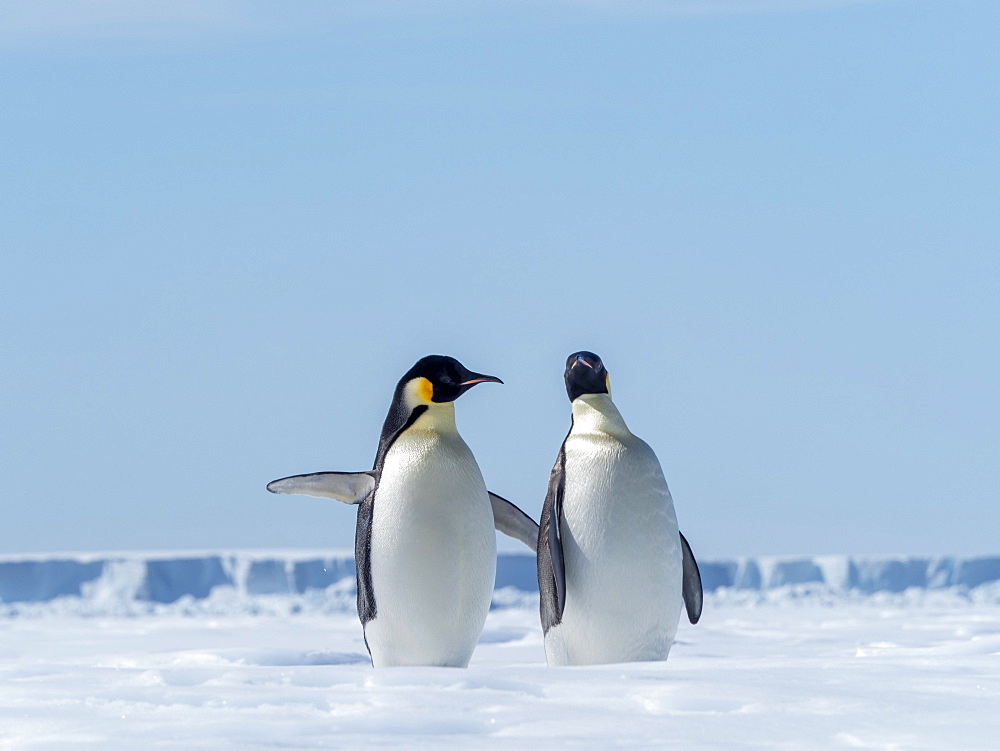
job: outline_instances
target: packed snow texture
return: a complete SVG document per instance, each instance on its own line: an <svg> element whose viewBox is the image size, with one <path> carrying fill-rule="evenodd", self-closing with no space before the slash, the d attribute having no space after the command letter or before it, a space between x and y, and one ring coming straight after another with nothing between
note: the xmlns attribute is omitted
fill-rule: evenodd
<svg viewBox="0 0 1000 751"><path fill-rule="evenodd" d="M103 615L200 611L254 613L287 607L300 611L351 611L354 607L356 573L351 552L246 551L226 553L185 554L181 553L81 554L0 557L0 616L50 612ZM793 591L799 596L848 596L956 589L981 599L992 591L990 585L1000 580L1000 557L872 557L822 556L797 558L774 557L700 561L704 589L740 601L758 600ZM523 605L537 596L535 561L531 554L501 553L498 557L494 607Z"/></svg>
<svg viewBox="0 0 1000 751"><path fill-rule="evenodd" d="M176 613L122 617L0 617L0 749L31 751L169 749L235 750L333 748L499 749L822 749L996 749L1000 726L1000 605L971 601L951 590L940 590L922 604L885 602L880 595L828 604L812 599L781 599L740 606L710 594L701 624L683 622L667 662L547 669L536 606L493 609L469 668L370 668L356 614L338 612L328 614L187 616Z"/></svg>
<svg viewBox="0 0 1000 751"><path fill-rule="evenodd" d="M476 749L502 748L863 749L996 749L1000 727L1000 558L775 558L701 562L708 596L702 621L694 627L683 620L668 662L549 669L545 663L532 556L501 554L493 607L469 668L371 668L354 608L354 562L349 554L246 552L226 554L168 554L7 556L0 565L0 750L125 749L413 748Z"/></svg>

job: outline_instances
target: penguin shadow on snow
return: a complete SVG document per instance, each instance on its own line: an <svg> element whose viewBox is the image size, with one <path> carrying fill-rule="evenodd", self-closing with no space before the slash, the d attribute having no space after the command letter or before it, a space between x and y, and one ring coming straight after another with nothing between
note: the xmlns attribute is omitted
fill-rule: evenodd
<svg viewBox="0 0 1000 751"><path fill-rule="evenodd" d="M248 654L243 658L242 663L249 666L274 667L320 666L357 665L366 665L370 664L369 656L359 652L340 652L328 650L312 650L304 652L291 650L269 650Z"/></svg>
<svg viewBox="0 0 1000 751"><path fill-rule="evenodd" d="M500 627L484 629L478 641L479 644L504 644L520 642L533 635L528 629L508 626L500 626Z"/></svg>

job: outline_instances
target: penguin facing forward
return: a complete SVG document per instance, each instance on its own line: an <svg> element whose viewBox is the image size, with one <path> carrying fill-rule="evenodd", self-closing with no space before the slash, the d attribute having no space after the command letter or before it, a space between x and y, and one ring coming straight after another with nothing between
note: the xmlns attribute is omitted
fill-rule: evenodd
<svg viewBox="0 0 1000 751"><path fill-rule="evenodd" d="M649 445L630 432L610 395L608 374L599 356L583 350L568 357L564 378L572 409L572 423L553 468L541 515L537 552L541 618L548 665L567 665L666 660L675 635L683 602L691 624L699 620L702 607L702 588L697 563L685 538L679 532L673 504L659 461Z"/></svg>
<svg viewBox="0 0 1000 751"><path fill-rule="evenodd" d="M325 472L281 478L266 485L270 492L330 498L359 506L356 531L357 606L372 664L376 667L406 665L467 666L486 619L494 587L496 559L495 528L535 549L538 526L513 504L488 491L474 456L456 429L454 401L473 386L486 382L503 383L497 377L471 372L453 357L431 355L421 359L400 378L382 429L373 469L363 473Z"/></svg>

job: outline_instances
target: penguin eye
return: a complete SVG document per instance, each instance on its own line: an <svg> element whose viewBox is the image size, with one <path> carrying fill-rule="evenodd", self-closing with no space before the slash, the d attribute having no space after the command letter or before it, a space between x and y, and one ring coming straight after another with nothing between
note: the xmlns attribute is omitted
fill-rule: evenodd
<svg viewBox="0 0 1000 751"><path fill-rule="evenodd" d="M441 385L450 386L455 385L458 381L451 372L447 371L443 371L438 375L437 380Z"/></svg>

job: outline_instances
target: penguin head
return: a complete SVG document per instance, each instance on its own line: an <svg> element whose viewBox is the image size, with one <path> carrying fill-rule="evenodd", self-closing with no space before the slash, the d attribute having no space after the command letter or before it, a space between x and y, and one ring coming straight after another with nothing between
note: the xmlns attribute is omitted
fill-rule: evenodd
<svg viewBox="0 0 1000 751"><path fill-rule="evenodd" d="M421 405L427 406L450 403L477 384L486 382L503 383L499 378L470 371L452 356L430 355L422 358L416 362L400 381L400 385L404 387L411 409Z"/></svg>
<svg viewBox="0 0 1000 751"><path fill-rule="evenodd" d="M609 381L609 375L598 355L588 351L580 351L568 356L564 378L568 395L571 402L581 396L589 394L610 394Z"/></svg>

